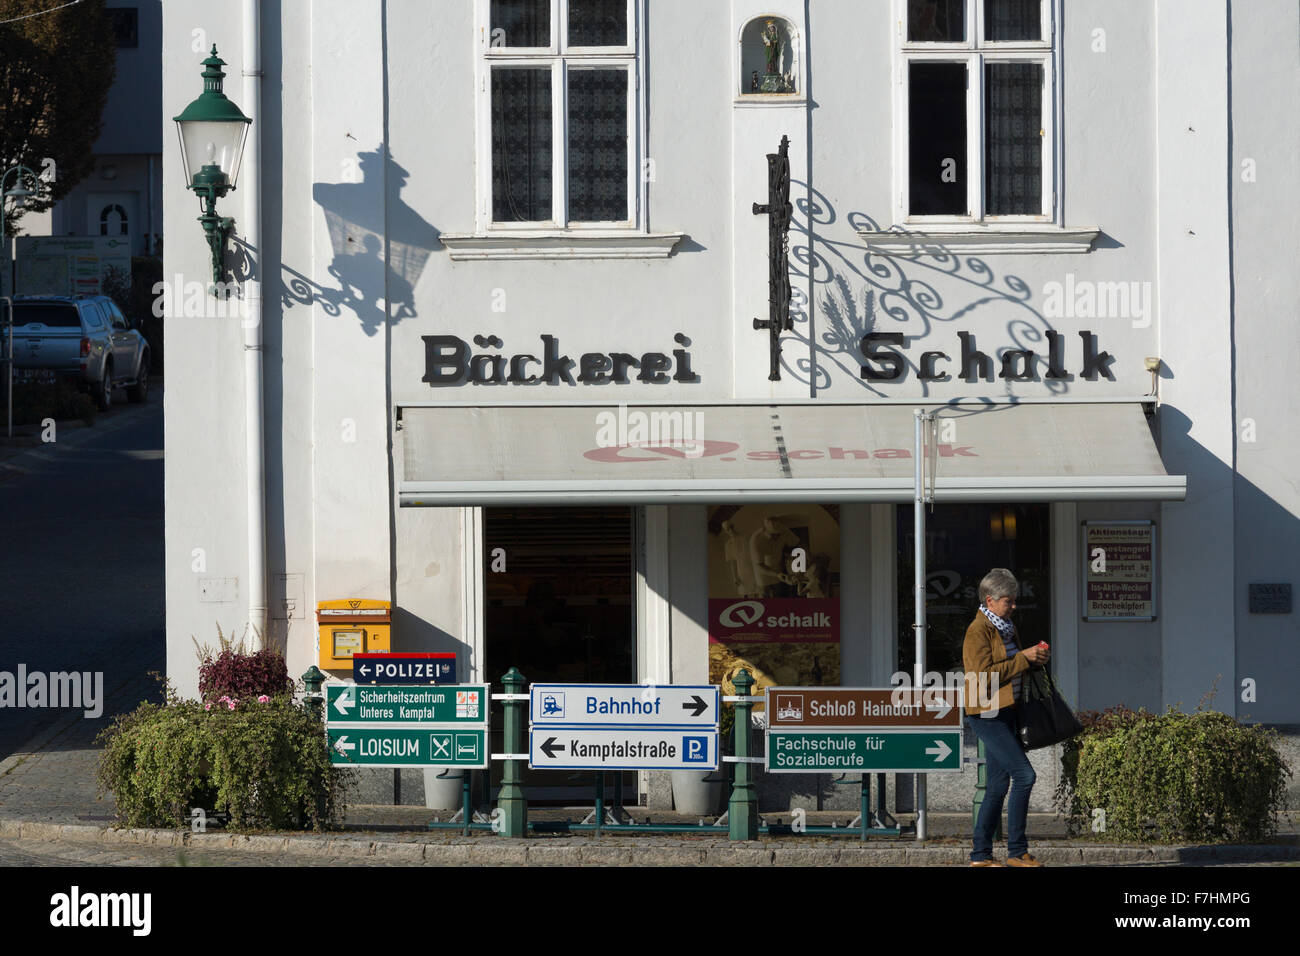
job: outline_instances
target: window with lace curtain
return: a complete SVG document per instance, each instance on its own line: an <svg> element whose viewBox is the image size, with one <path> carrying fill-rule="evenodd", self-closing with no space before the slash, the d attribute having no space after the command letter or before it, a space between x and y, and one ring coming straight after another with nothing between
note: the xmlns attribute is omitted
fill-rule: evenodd
<svg viewBox="0 0 1300 956"><path fill-rule="evenodd" d="M1056 96L1056 22L1059 0L896 0L900 9L900 70L898 76L901 121L899 211L905 221L1055 221L1056 209L1054 124Z"/></svg>
<svg viewBox="0 0 1300 956"><path fill-rule="evenodd" d="M482 60L480 74L480 222L489 229L567 229L633 227L638 224L638 163L636 0L479 0Z"/></svg>

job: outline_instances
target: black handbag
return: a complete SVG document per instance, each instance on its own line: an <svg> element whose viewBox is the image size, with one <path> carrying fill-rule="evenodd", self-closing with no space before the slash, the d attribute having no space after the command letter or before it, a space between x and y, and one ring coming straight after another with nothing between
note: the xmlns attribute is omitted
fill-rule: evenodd
<svg viewBox="0 0 1300 956"><path fill-rule="evenodd" d="M1034 667L1022 677L1021 694L1017 704L1018 732L1020 741L1025 750L1039 749L1070 739L1083 731L1083 727L1060 695L1047 669Z"/></svg>

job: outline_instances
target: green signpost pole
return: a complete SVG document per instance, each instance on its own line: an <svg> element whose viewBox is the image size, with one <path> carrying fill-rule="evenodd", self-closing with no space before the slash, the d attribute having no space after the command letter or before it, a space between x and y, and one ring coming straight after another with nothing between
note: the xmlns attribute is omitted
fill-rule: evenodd
<svg viewBox="0 0 1300 956"><path fill-rule="evenodd" d="M322 685L326 676L316 665L312 665L302 676L305 689L304 702L318 719L322 718L323 710L323 697L321 693Z"/></svg>
<svg viewBox="0 0 1300 956"><path fill-rule="evenodd" d="M469 769L461 770L462 788L462 795L463 835L467 837L471 835L473 811L472 804L472 775Z"/></svg>
<svg viewBox="0 0 1300 956"><path fill-rule="evenodd" d="M746 699L735 703L734 748L737 759L735 766L735 781L729 803L729 839L734 840L753 840L757 838L758 828L758 812L754 787L752 765L747 761L750 757L752 703ZM755 682L746 669L741 669L733 680L738 697L748 698Z"/></svg>
<svg viewBox="0 0 1300 956"><path fill-rule="evenodd" d="M522 786L521 760L508 759L504 762L498 807L501 811L501 834L521 839L527 835L527 808ZM523 725L526 700L507 700L504 704L504 745L507 756L525 753L526 747ZM516 667L511 667L502 680L506 695L524 695L527 684L526 680Z"/></svg>

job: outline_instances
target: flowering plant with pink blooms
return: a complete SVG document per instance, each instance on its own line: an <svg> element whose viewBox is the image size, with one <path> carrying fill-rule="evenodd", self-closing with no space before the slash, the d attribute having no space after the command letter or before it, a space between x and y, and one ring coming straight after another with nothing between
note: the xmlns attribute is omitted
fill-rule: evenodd
<svg viewBox="0 0 1300 956"><path fill-rule="evenodd" d="M193 809L204 808L209 825L223 825L234 831L307 828L322 829L336 824L350 775L333 766L319 713L294 701L291 695L219 693L204 700L183 700L168 686L165 703L144 702L132 713L116 718L98 740L104 746L98 776L101 795L111 794L119 823L135 827L188 827Z"/></svg>

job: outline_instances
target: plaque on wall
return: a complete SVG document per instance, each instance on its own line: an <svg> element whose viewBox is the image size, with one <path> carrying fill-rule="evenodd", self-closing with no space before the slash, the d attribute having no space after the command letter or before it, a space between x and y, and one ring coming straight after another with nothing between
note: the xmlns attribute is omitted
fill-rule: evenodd
<svg viewBox="0 0 1300 956"><path fill-rule="evenodd" d="M1114 621L1152 621L1156 619L1155 578L1155 523L1151 521L1083 522L1084 553L1083 558L1083 620L1091 622Z"/></svg>
<svg viewBox="0 0 1300 956"><path fill-rule="evenodd" d="M1249 588L1249 614L1292 614L1292 587L1290 583L1250 583Z"/></svg>

